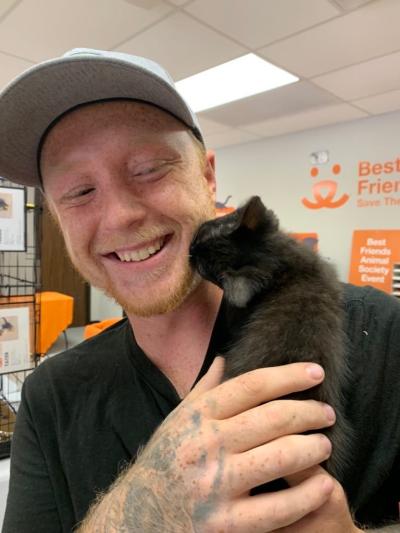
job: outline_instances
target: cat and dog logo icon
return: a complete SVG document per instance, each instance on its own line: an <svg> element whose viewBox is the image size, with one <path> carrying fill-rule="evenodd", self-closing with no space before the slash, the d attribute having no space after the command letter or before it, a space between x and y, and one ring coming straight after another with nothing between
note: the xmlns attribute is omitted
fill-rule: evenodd
<svg viewBox="0 0 400 533"><path fill-rule="evenodd" d="M338 208L344 205L350 198L348 194L342 194L339 198L335 199L338 189L338 182L332 179L326 179L315 182L312 186L312 190L313 200L310 200L304 196L301 200L304 206L314 210L324 208L329 208L331 209ZM331 167L332 175L339 176L342 170L341 165L336 163ZM313 179L319 176L319 167L311 167L310 174Z"/></svg>
<svg viewBox="0 0 400 533"><path fill-rule="evenodd" d="M346 204L350 197L347 193L342 194L337 198L339 183L333 179L323 179L313 183L311 190L313 198L311 199L304 197L301 200L302 204L309 209L315 210L324 208L333 209L341 207ZM222 216L236 210L233 206L227 205L232 195L230 195L223 201L216 201L216 212L217 216ZM336 163L331 166L331 173L338 178L342 171L341 165ZM315 166L311 168L310 173L311 178L317 178L320 173L320 169Z"/></svg>

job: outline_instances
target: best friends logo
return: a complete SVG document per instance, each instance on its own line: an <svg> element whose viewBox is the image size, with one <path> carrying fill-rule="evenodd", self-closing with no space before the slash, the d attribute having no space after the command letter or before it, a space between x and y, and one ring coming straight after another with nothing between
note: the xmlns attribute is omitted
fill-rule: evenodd
<svg viewBox="0 0 400 533"><path fill-rule="evenodd" d="M338 194L338 182L332 179L324 179L313 183L312 190L313 200L303 197L301 201L306 208L315 210L324 208L333 209L343 206L350 198L348 194ZM331 169L333 176L339 176L342 170L340 164L334 164ZM319 167L312 167L310 171L311 178L317 178L319 174Z"/></svg>
<svg viewBox="0 0 400 533"><path fill-rule="evenodd" d="M354 200L354 207L361 208L386 207L400 207L400 156L389 160L379 162L366 160L357 161L351 173L354 178L347 182L353 189L351 196ZM330 209L340 208L350 200L350 194L340 192L338 182L331 177L340 178L342 171L341 164L335 163L330 169L331 174L325 179L314 181L311 190L312 198L302 197L301 202L306 208L316 210L325 208ZM313 180L317 179L323 167L313 166L310 171L310 175Z"/></svg>

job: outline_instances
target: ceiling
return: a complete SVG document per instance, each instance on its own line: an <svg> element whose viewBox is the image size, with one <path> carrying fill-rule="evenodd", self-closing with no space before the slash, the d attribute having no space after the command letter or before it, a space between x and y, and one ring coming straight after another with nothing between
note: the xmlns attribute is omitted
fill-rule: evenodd
<svg viewBox="0 0 400 533"><path fill-rule="evenodd" d="M0 0L0 89L22 71L36 63L62 54L69 49L77 47L103 48L146 56L160 63L169 71L176 81L244 54L253 52L298 76L300 82L199 113L206 142L210 147L217 148L389 112L400 109L400 0Z"/></svg>

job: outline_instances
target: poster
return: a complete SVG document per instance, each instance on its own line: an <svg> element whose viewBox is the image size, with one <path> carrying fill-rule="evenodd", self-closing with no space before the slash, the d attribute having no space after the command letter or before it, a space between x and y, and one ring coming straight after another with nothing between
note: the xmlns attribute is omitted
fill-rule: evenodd
<svg viewBox="0 0 400 533"><path fill-rule="evenodd" d="M0 251L26 251L26 221L25 214L26 194L25 189L21 188L0 187Z"/></svg>
<svg viewBox="0 0 400 533"><path fill-rule="evenodd" d="M12 307L0 306L0 373L11 372L26 369L32 367L30 351L30 333L31 329L30 324L30 311L28 306L24 307Z"/></svg>
<svg viewBox="0 0 400 533"><path fill-rule="evenodd" d="M353 234L351 261L350 269L349 282L358 285L370 285L390 294L400 297L400 230L356 230Z"/></svg>

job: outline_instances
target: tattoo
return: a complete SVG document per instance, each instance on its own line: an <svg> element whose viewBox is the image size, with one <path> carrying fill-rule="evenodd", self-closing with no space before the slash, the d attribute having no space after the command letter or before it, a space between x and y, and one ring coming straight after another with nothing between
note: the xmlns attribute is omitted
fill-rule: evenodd
<svg viewBox="0 0 400 533"><path fill-rule="evenodd" d="M79 532L114 533L191 533L204 530L203 527L217 509L226 468L225 451L223 447L219 447L214 478L209 487L205 478L207 463L210 459L206 448L199 447L198 442L202 442L199 436L203 429L203 418L201 412L187 406L182 410L173 412L154 434L145 448L140 451L135 464L128 467L106 494L91 509ZM218 428L214 426L214 435L218 440ZM171 426L166 421L178 417ZM183 410L183 423L179 420Z"/></svg>
<svg viewBox="0 0 400 533"><path fill-rule="evenodd" d="M132 487L128 493L124 505L123 514L125 518L124 523L127 532L143 531L142 527L145 523L148 531L166 531L166 526L161 505L158 499L150 488L138 485ZM141 508L141 513L132 512L132 510Z"/></svg>
<svg viewBox="0 0 400 533"><path fill-rule="evenodd" d="M195 505L193 513L193 517L195 524L200 523L204 523L215 510L215 504L218 499L218 495L220 494L220 489L224 472L225 460L225 452L224 448L219 449L218 466L217 472L212 486L212 489L206 500Z"/></svg>

